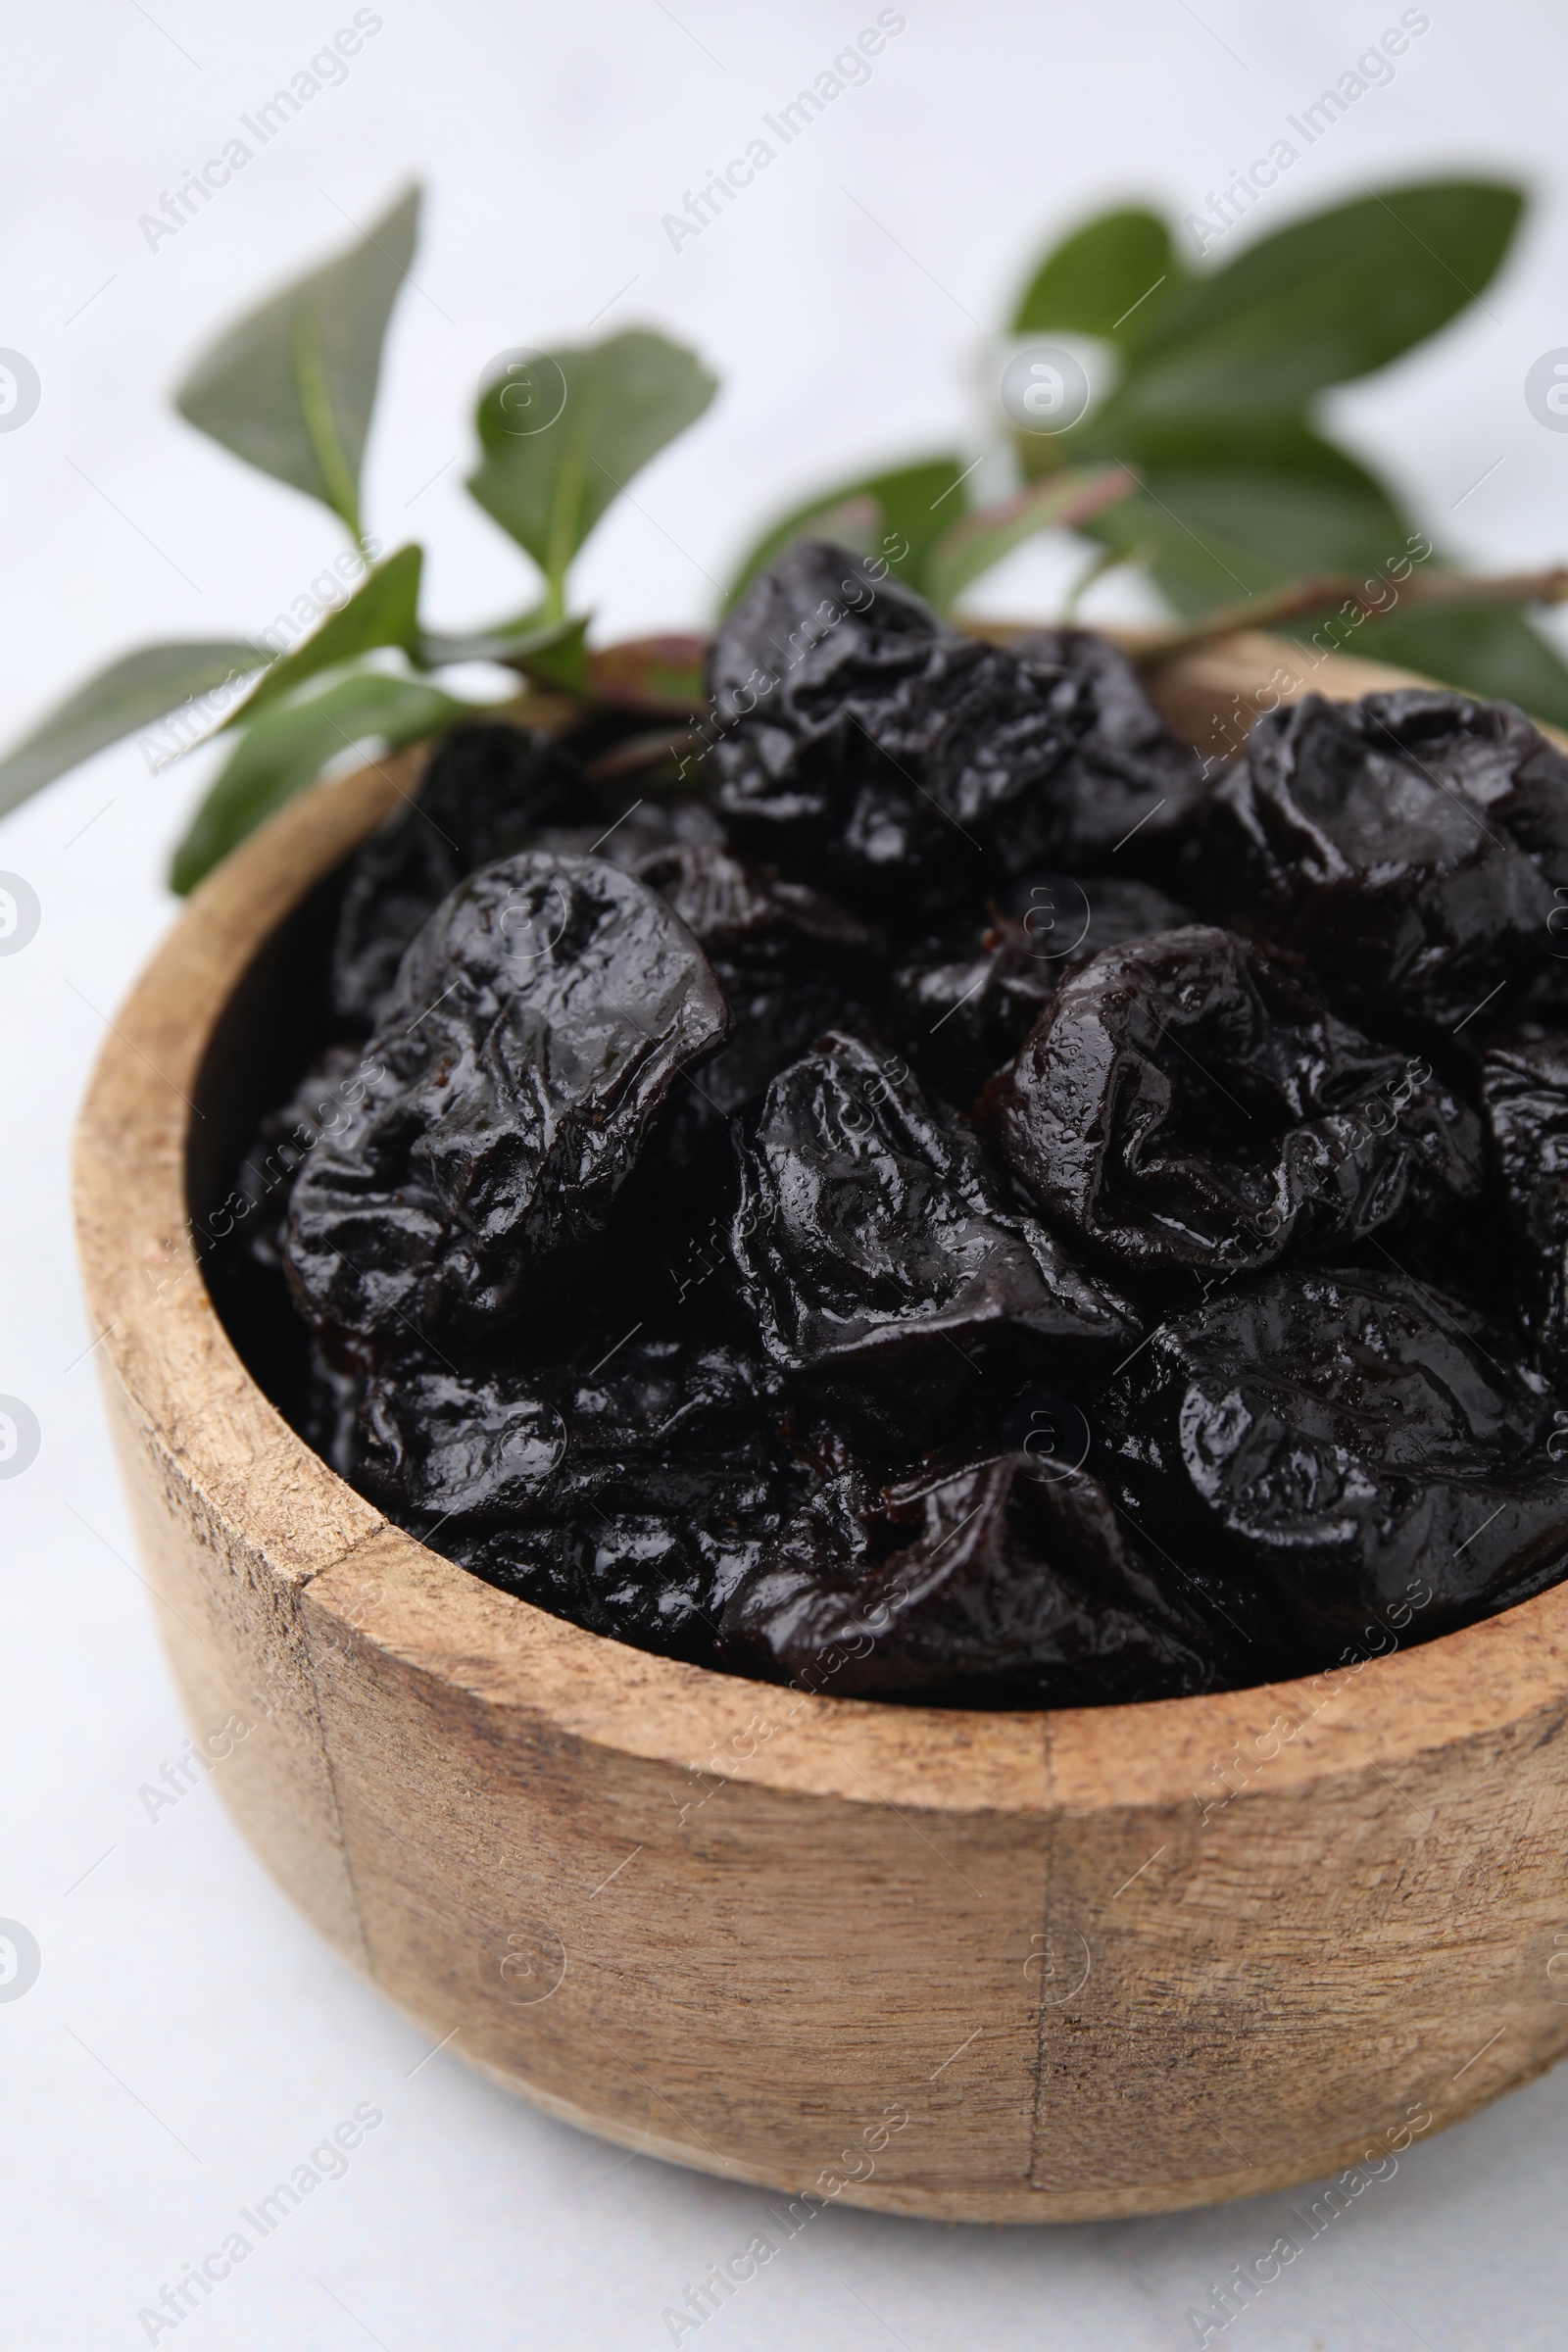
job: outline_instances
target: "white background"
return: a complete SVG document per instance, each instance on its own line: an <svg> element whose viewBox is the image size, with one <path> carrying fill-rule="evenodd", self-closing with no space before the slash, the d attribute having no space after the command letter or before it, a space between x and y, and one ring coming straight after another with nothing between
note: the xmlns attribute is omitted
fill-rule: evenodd
<svg viewBox="0 0 1568 2352"><path fill-rule="evenodd" d="M194 221L151 252L136 222L350 19L347 0L274 0L265 9L164 0L59 0L6 23L0 336L39 369L40 410L0 443L6 602L0 737L10 740L78 675L142 637L243 634L264 624L338 548L329 518L200 440L166 406L169 386L218 326L380 208L412 170L429 185L426 236L395 319L367 489L371 528L428 542L433 614L451 626L526 601L526 565L462 493L473 388L493 353L647 320L690 340L724 378L720 400L592 543L581 577L609 634L706 617L716 579L777 503L865 460L972 440L988 344L1039 248L1085 212L1131 193L1187 214L1397 19L1394 0L1269 9L1242 0L1117 0L1083 8L906 0L907 31L712 227L673 253L660 220L875 17L866 0L761 11L738 1L392 1L342 86L322 93ZM43 1948L39 1983L0 2011L3 2334L31 2350L142 2344L136 2312L361 2100L380 2105L386 2124L178 2332L192 2346L631 2352L668 2343L661 2309L751 2233L760 2197L607 2148L504 2099L354 1983L261 1874L206 1785L150 1822L136 1792L184 1742L108 1456L72 1260L66 1195L67 1131L105 1019L173 912L160 876L201 779L193 767L150 779L133 746L101 758L0 826L0 866L27 877L44 908L36 940L0 965L0 1391L28 1400L44 1432L34 1466L0 1487L1 1915L24 1921ZM1458 167L1524 177L1537 199L1514 259L1485 305L1430 351L1337 405L1336 423L1393 472L1432 530L1470 559L1507 564L1568 558L1567 441L1532 421L1521 389L1531 361L1568 338L1568 193L1561 171L1568 22L1546 6L1430 0L1431 28L1257 209L1258 227L1396 176ZM1205 2214L1060 2230L927 2227L830 2209L703 2331L709 2347L1174 2347L1193 2340L1186 2308L1276 2235L1278 2200ZM1227 2344L1317 2352L1562 2343L1568 2073L1406 2156L1227 2335ZM1052 550L1017 559L990 601L1043 612L1064 569Z"/></svg>

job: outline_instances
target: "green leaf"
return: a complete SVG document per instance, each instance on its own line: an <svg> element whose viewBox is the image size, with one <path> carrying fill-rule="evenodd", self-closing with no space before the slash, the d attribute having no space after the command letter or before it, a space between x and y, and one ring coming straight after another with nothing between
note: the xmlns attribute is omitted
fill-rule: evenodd
<svg viewBox="0 0 1568 2352"><path fill-rule="evenodd" d="M413 652L420 641L416 612L423 550L411 544L371 570L345 603L327 615L318 630L274 662L243 704L225 723L225 728L246 723L260 707L293 691L314 675L342 665L368 651L389 647Z"/></svg>
<svg viewBox="0 0 1568 2352"><path fill-rule="evenodd" d="M1387 620L1371 620L1350 635L1344 649L1358 656L1402 666L1484 699L1512 701L1533 717L1568 727L1568 669L1557 653L1520 612L1495 607L1446 608L1393 612Z"/></svg>
<svg viewBox="0 0 1568 2352"><path fill-rule="evenodd" d="M1484 291L1504 257L1522 209L1522 194L1502 184L1453 181L1401 186L1300 220L1257 242L1211 275L1194 279L1158 304L1137 341L1124 381L1103 412L1102 426L1111 434L1119 422L1196 415L1244 416L1295 410L1321 389L1367 375L1436 332Z"/></svg>
<svg viewBox="0 0 1568 2352"><path fill-rule="evenodd" d="M514 668L521 674L576 694L591 693L585 640L591 614L542 620L538 607L513 622L468 634L419 633L416 657L421 668L430 669L461 662L485 662Z"/></svg>
<svg viewBox="0 0 1568 2352"><path fill-rule="evenodd" d="M244 641L217 641L150 644L124 656L70 694L0 763L0 813L14 808L39 788L123 736L172 712L188 700L252 675L272 658L265 648ZM171 760L208 730L192 726L188 741L170 745Z"/></svg>
<svg viewBox="0 0 1568 2352"><path fill-rule="evenodd" d="M1146 332L1156 306L1167 303L1176 287L1186 282L1187 272L1173 253L1168 228L1162 220L1141 207L1112 211L1083 225L1045 258L1017 307L1010 329L1015 335L1055 328L1108 338L1122 331L1130 343Z"/></svg>
<svg viewBox="0 0 1568 2352"><path fill-rule="evenodd" d="M717 384L693 354L649 330L629 330L589 348L562 348L534 359L526 374L527 408L516 399L522 377L505 374L482 393L477 419L483 458L467 486L477 501L532 557L545 576L547 615L560 618L564 611L564 584L568 564L615 496L644 466L708 408Z"/></svg>
<svg viewBox="0 0 1568 2352"><path fill-rule="evenodd" d="M296 282L232 326L194 368L177 392L176 405L186 419L250 464L326 504L362 542L358 484L375 397L383 340L393 302L413 261L420 193L414 187L343 256Z"/></svg>
<svg viewBox="0 0 1568 2352"><path fill-rule="evenodd" d="M420 631L416 657L420 666L429 669L460 662L482 662L511 665L538 652L542 653L583 631L588 623L582 618L543 620L537 608L512 621L466 633Z"/></svg>
<svg viewBox="0 0 1568 2352"><path fill-rule="evenodd" d="M948 612L963 588L1043 528L1079 526L1132 496L1138 487L1136 477L1119 466L1059 472L992 508L974 510L952 525L932 550L926 563L926 593L937 612Z"/></svg>
<svg viewBox="0 0 1568 2352"><path fill-rule="evenodd" d="M427 683L364 670L340 679L311 697L273 707L262 713L240 738L198 810L172 862L171 886L184 896L236 845L298 791L313 781L332 759L355 744L377 738L393 746L432 733L471 710Z"/></svg>
<svg viewBox="0 0 1568 2352"><path fill-rule="evenodd" d="M724 611L733 607L759 572L766 568L797 539L808 536L829 537L847 545L865 535L855 512L859 505L874 506L880 517L879 532L888 545L856 546L855 553L883 553L893 573L921 591L929 550L963 510L958 493L965 471L957 456L945 455L849 482L813 498L771 526L750 550L725 594ZM902 540L904 553L895 552Z"/></svg>
<svg viewBox="0 0 1568 2352"><path fill-rule="evenodd" d="M1106 428L1093 420L1057 438L1070 445L1076 464L1090 459L1130 464L1151 475L1159 471L1231 471L1310 477L1334 484L1351 481L1377 486L1374 477L1363 465L1321 436L1302 416L1283 413L1241 417L1222 415L1137 419Z"/></svg>
<svg viewBox="0 0 1568 2352"><path fill-rule="evenodd" d="M1152 548L1155 582L1180 613L1189 617L1311 572L1374 570L1407 552L1404 522L1378 490L1303 477L1237 471L1151 475L1143 492L1090 526L1092 535L1128 553L1141 543Z"/></svg>
<svg viewBox="0 0 1568 2352"><path fill-rule="evenodd" d="M538 682L572 694L586 695L591 691L586 637L591 615L585 614L543 626L522 639L505 659L506 665Z"/></svg>
<svg viewBox="0 0 1568 2352"><path fill-rule="evenodd" d="M1129 435L1144 486L1135 497L1083 526L1090 535L1127 555L1140 546L1153 549L1153 577L1178 612L1188 617L1312 571L1375 569L1406 552L1408 522L1382 484L1365 467L1293 417L1167 420ZM1112 439L1094 426L1071 435L1074 458L1108 454Z"/></svg>

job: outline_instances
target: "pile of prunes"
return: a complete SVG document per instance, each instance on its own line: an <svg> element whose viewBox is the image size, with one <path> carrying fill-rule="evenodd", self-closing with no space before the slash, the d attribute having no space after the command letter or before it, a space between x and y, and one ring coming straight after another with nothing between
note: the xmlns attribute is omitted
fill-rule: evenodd
<svg viewBox="0 0 1568 2352"><path fill-rule="evenodd" d="M1119 650L1077 628L986 643L947 626L877 565L807 541L758 580L711 645L709 726L609 806L579 742L490 722L460 727L433 751L417 797L359 849L342 882L321 1032L334 1040L255 1136L208 1265L238 1346L310 1443L397 1524L496 1587L645 1651L834 1694L993 1707L1126 1702L1260 1683L1426 1639L1541 1592L1568 1560L1568 761L1515 710L1424 688L1274 709L1229 760L1204 760L1168 731Z"/></svg>

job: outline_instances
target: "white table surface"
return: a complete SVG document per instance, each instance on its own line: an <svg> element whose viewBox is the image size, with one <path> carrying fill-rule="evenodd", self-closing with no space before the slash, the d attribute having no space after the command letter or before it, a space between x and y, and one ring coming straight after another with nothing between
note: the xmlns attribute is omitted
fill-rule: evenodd
<svg viewBox="0 0 1568 2352"><path fill-rule="evenodd" d="M648 473L581 567L609 632L701 620L727 563L779 501L863 460L972 437L987 340L1045 237L1129 190L1189 213L1399 16L1396 0L1287 11L1241 0L1132 0L1065 11L998 0L913 0L868 85L848 92L703 236L672 252L660 220L876 16L869 0L763 11L729 0L630 0L547 10L536 0L384 0L361 56L181 233L150 251L137 220L353 16L347 0L276 0L265 11L180 0L67 0L6 24L0 337L39 369L40 409L0 443L6 595L0 731L8 741L78 674L142 637L241 633L262 625L338 548L329 519L199 439L165 405L179 368L227 317L366 219L414 168L430 186L426 238L396 318L368 484L371 528L428 540L432 606L449 626L524 600L525 565L461 491L473 388L492 354L646 318L693 341L725 379L710 419ZM43 1431L37 1461L0 1487L1 1916L24 1921L42 1947L40 1978L0 2008L0 2340L39 2352L146 2343L137 2313L362 2101L385 2114L350 2163L175 2330L180 2344L388 2352L636 2352L671 2341L662 2311L752 2232L760 2195L612 2150L504 2098L354 1982L265 1878L206 1784L152 1820L138 1794L185 1740L110 1461L71 1252L67 1134L107 1016L173 913L160 877L202 778L194 765L150 778L134 746L107 754L0 826L0 868L25 876L43 906L37 938L0 964L0 1392L26 1399ZM1568 23L1545 5L1431 0L1429 30L1258 210L1259 226L1389 178L1455 166L1525 177L1539 197L1506 276L1438 348L1337 405L1340 426L1390 468L1434 529L1472 561L1514 564L1568 555L1567 439L1533 422L1521 390L1531 361L1568 338L1568 220L1562 161ZM937 2227L829 2209L702 2332L712 2347L1173 2347L1196 2340L1187 2309L1276 2235L1283 2199L1162 2220L1055 2230ZM1408 2154L1229 2331L1226 2341L1284 2352L1561 2345L1567 2290L1568 2072ZM988 593L997 609L1045 610L1064 561L1046 548L1017 559Z"/></svg>

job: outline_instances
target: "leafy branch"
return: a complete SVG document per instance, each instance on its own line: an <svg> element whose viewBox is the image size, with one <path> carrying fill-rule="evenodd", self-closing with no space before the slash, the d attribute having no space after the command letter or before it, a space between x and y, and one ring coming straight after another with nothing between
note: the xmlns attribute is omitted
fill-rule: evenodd
<svg viewBox="0 0 1568 2352"><path fill-rule="evenodd" d="M881 563L945 613L956 613L971 585L1037 532L1077 535L1086 558L1067 610L1110 567L1138 569L1173 614L1138 657L1148 666L1244 628L1301 628L1331 612L1365 629L1361 645L1379 658L1568 724L1568 669L1526 613L1568 599L1568 568L1470 580L1444 562L1417 575L1406 560L1396 596L1377 592L1406 548L1437 554L1389 486L1320 430L1313 405L1332 386L1361 379L1442 330L1481 295L1505 259L1523 208L1517 190L1476 180L1395 188L1292 223L1214 270L1189 269L1157 215L1128 206L1091 220L1042 259L1009 322L1013 336L1091 338L1102 397L1060 432L991 419L980 456L947 452L843 480L797 505L762 533L737 568L725 605L800 535L826 536ZM472 496L532 563L536 593L521 610L464 633L438 630L421 613L422 550L411 544L385 557L364 525L361 483L388 321L415 254L420 197L411 188L356 243L239 318L193 367L175 396L181 416L236 457L327 508L350 535L353 593L308 609L289 635L143 645L82 684L0 762L0 812L129 732L160 725L159 765L219 735L231 747L173 860L172 886L186 891L257 824L349 750L409 742L480 709L441 681L457 665L482 662L650 723L599 757L607 781L660 759L701 705L702 639L672 636L596 650L570 585L575 558L631 479L708 409L717 385L694 354L641 327L588 346L506 355L478 400Z"/></svg>
<svg viewBox="0 0 1568 2352"><path fill-rule="evenodd" d="M537 354L538 372L562 389L555 414L521 418L506 402L516 381L506 375L479 400L481 461L471 491L537 565L542 592L530 608L460 635L431 628L419 613L423 551L415 544L380 558L362 518L361 478L391 310L414 256L419 197L412 190L347 251L240 318L195 366L175 396L180 415L237 457L328 508L351 535L361 575L348 596L313 612L294 643L254 640L143 646L77 690L0 763L0 810L130 731L162 719L178 755L218 735L233 743L172 862L172 887L186 892L251 830L341 755L369 743L395 748L483 708L447 690L440 676L460 663L492 662L526 679L594 696L594 674L585 644L590 615L570 610L569 573L575 556L622 486L707 407L716 386L692 354L645 330L618 335L587 350Z"/></svg>
<svg viewBox="0 0 1568 2352"><path fill-rule="evenodd" d="M1443 331L1483 296L1509 253L1524 208L1515 188L1457 179L1395 187L1292 222L1214 270L1189 268L1164 220L1144 207L1120 207L1083 224L1041 259L1008 321L1011 336L1099 352L1102 396L1063 431L1027 431L999 411L989 423L992 461L1004 451L1023 482L1045 483L1093 466L1118 466L1138 478L1133 493L1071 524L1091 556L1073 597L1115 564L1133 568L1172 613L1173 626L1152 644L1149 661L1243 628L1286 627L1361 597L1365 581L1422 536L1444 569L1405 583L1388 609L1361 605L1365 653L1485 697L1513 700L1538 716L1568 725L1568 666L1528 618L1528 608L1557 601L1534 573L1477 586L1448 565L1390 485L1322 431L1316 404L1337 385L1362 380ZM811 501L765 536L741 568L741 581L822 504ZM879 499L887 475L837 483L831 500ZM920 587L923 557L905 575Z"/></svg>

